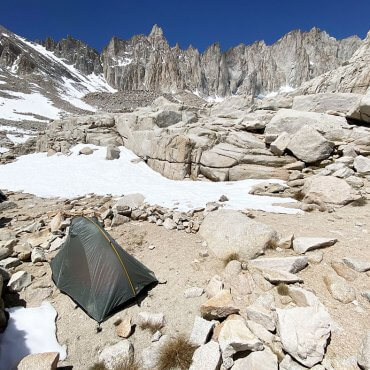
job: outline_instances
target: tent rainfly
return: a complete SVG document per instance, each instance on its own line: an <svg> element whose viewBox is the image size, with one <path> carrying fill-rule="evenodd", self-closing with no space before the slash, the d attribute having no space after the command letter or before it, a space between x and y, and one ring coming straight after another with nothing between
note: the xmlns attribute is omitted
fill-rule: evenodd
<svg viewBox="0 0 370 370"><path fill-rule="evenodd" d="M153 273L122 248L118 244L103 227L96 218L77 217L72 220L68 236L61 249L51 262L52 276L54 282L59 289L68 295L74 300L94 319L98 322L102 322L115 308L136 297L143 288L157 281Z"/></svg>

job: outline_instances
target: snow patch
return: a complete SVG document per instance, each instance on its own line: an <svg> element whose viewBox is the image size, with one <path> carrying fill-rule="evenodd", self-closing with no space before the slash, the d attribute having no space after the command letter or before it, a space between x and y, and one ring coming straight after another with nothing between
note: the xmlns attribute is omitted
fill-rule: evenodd
<svg viewBox="0 0 370 370"><path fill-rule="evenodd" d="M262 94L258 95L262 98L270 98L275 97L280 94L284 93L288 93L294 91L295 89L288 85L286 85L281 87L280 87L278 91L272 92L269 93L265 95Z"/></svg>
<svg viewBox="0 0 370 370"><path fill-rule="evenodd" d="M9 151L9 149L8 148L0 147L0 153L5 153Z"/></svg>
<svg viewBox="0 0 370 370"><path fill-rule="evenodd" d="M302 211L273 205L277 203L295 202L291 199L252 195L248 193L253 186L261 182L284 183L280 180L247 180L232 182L177 181L168 179L155 172L143 162L134 164L130 160L139 158L125 147L120 147L121 155L119 159L111 161L105 160L106 148L87 145L95 149L93 154L88 156L78 154L85 144L80 144L73 147L71 156L57 155L47 157L47 153L35 153L19 157L15 162L0 166L0 188L15 191L24 191L42 197L63 197L70 198L91 193L101 195L112 194L116 196L133 193L140 193L144 195L147 203L156 204L170 208L177 208L181 211L186 211L198 207L204 207L208 202L217 201L221 195L225 195L229 198L224 207L235 209L254 209L270 212L295 214Z"/></svg>
<svg viewBox="0 0 370 370"><path fill-rule="evenodd" d="M12 126L6 126L0 125L0 131L2 131L14 133L30 134L32 132L29 130L27 130L20 128Z"/></svg>
<svg viewBox="0 0 370 370"><path fill-rule="evenodd" d="M19 65L20 57L21 59L21 53L16 59L13 64L11 68L10 67L10 71L13 75L14 74L17 72Z"/></svg>
<svg viewBox="0 0 370 370"><path fill-rule="evenodd" d="M61 110L53 106L52 102L38 92L34 92L30 94L10 91L4 91L15 98L10 98L0 97L0 118L15 121L21 121L26 119L32 121L37 121L51 119L58 119ZM46 118L44 119L34 118L35 114Z"/></svg>
<svg viewBox="0 0 370 370"><path fill-rule="evenodd" d="M30 354L49 352L60 352L60 360L66 359L66 347L59 345L56 336L56 329L55 320L58 313L49 302L43 302L40 307L31 308L15 307L8 310L10 316L7 327L4 333L0 334L0 370L4 370L15 369L21 359Z"/></svg>
<svg viewBox="0 0 370 370"><path fill-rule="evenodd" d="M26 142L31 136L29 135L24 135L20 136L11 134L6 134L7 138L15 144L22 144Z"/></svg>
<svg viewBox="0 0 370 370"><path fill-rule="evenodd" d="M217 95L213 96L210 96L206 98L206 101L210 103L217 103L222 102L226 99L223 97L221 97Z"/></svg>
<svg viewBox="0 0 370 370"><path fill-rule="evenodd" d="M112 60L117 63L115 66L119 66L120 67L126 66L132 63L133 59L134 58L122 57L113 57Z"/></svg>

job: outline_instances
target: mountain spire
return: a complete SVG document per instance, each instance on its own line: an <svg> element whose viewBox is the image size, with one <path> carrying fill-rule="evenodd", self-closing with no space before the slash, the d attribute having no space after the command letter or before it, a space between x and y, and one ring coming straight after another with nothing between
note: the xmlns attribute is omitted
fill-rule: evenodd
<svg viewBox="0 0 370 370"><path fill-rule="evenodd" d="M159 27L156 23L152 28L151 33L150 31L150 36L163 36L163 31L161 27Z"/></svg>

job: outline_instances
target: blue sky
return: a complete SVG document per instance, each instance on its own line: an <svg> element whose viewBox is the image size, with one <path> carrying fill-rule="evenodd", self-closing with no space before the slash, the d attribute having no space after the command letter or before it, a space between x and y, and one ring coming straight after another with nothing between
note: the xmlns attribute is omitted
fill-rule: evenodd
<svg viewBox="0 0 370 370"><path fill-rule="evenodd" d="M152 0L131 0L99 1L62 0L1 0L0 24L12 31L32 40L45 38L49 36L59 40L69 34L88 43L92 47L101 50L113 36L126 39L135 34L141 33L148 34L155 23L162 27L171 46L177 42L184 48L191 44L202 51L213 42L219 42L224 50L241 43L249 44L257 40L264 40L269 44L274 42L292 29L310 30L315 25L335 37L340 39L357 33L362 39L370 28L370 0L260 0L252 1L246 0L234 1Z"/></svg>

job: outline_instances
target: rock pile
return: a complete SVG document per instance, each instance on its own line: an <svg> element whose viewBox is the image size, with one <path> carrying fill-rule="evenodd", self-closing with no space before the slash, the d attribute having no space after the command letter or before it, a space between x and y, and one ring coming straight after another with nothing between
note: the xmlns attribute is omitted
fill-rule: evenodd
<svg viewBox="0 0 370 370"><path fill-rule="evenodd" d="M268 194L287 197L294 197L304 202L302 209L307 210L318 209L322 210L339 205L343 205L368 196L364 185L369 177L370 167L368 156L370 152L370 128L355 124L343 115L350 117L350 106L354 109L364 100L360 94L326 93L317 95L295 96L282 96L260 100L245 96L232 97L221 103L207 105L202 108L176 103L163 97L157 98L150 107L140 108L130 113L105 113L87 116L76 116L52 122L47 131L42 132L36 140L37 151L61 152L67 154L71 146L78 143L88 143L107 147L107 159L112 158L112 148L123 145L130 149L155 170L168 178L180 180L186 178L216 181L239 180L251 178L279 178L287 181L287 186L276 186L264 190L254 189L255 194Z"/></svg>

